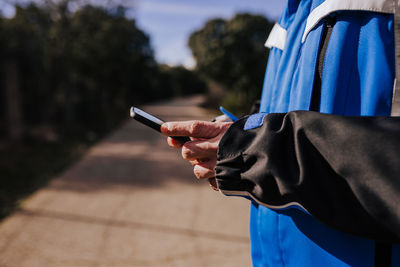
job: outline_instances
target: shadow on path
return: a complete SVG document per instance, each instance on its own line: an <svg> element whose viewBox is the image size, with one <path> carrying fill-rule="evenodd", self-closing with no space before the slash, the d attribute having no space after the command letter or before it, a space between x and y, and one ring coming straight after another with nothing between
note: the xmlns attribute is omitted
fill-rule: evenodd
<svg viewBox="0 0 400 267"><path fill-rule="evenodd" d="M174 235L182 235L192 237L199 237L223 241L249 244L249 238L244 236L230 235L216 232L196 230L194 229L157 224L144 223L138 222L99 218L68 213L35 209L25 210L27 209L20 209L17 214L29 217L40 217L49 218L66 221L77 222L88 224L103 225L121 228L128 228L136 230L144 229L144 230L161 232Z"/></svg>

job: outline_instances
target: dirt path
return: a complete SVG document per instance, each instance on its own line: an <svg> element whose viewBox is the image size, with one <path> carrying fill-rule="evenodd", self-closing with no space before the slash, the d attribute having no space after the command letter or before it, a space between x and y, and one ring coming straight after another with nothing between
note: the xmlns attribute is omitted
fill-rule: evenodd
<svg viewBox="0 0 400 267"><path fill-rule="evenodd" d="M238 198L228 198L209 189L208 184L197 181L192 174L191 166L181 159L179 151L172 150L167 146L165 138L133 121L128 121L124 125L91 149L81 160L27 200L22 209L5 220L0 226L0 267L91 266L187 266L191 267L230 266L250 266L248 231L248 201ZM194 106L202 100L199 96L146 106L144 109L168 120L195 119L199 118L208 120L212 117L202 109Z"/></svg>

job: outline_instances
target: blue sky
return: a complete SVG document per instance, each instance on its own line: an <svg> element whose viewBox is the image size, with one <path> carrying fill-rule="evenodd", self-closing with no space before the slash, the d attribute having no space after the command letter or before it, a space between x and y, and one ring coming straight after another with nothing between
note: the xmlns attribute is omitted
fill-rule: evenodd
<svg viewBox="0 0 400 267"><path fill-rule="evenodd" d="M195 65L189 49L187 46L187 40L192 32L202 27L208 19L217 17L228 18L232 17L236 12L248 12L264 15L273 21L277 20L285 5L288 0L124 0L120 2L133 8L129 15L136 18L139 27L149 34L158 62L174 65L182 64L189 67ZM12 16L13 10L11 6L0 0L0 8L5 15ZM105 0L88 0L92 2L102 2Z"/></svg>
<svg viewBox="0 0 400 267"><path fill-rule="evenodd" d="M157 61L173 65L182 64L190 67L194 65L187 43L188 38L193 31L202 27L208 19L218 17L229 18L238 12L247 12L262 14L274 21L278 19L286 3L286 0L135 0L134 14L140 27L150 34L152 42L156 55Z"/></svg>

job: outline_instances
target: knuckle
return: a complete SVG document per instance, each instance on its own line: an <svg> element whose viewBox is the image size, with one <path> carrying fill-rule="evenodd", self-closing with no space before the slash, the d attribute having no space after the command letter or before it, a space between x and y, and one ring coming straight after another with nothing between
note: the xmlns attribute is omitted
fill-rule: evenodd
<svg viewBox="0 0 400 267"><path fill-rule="evenodd" d="M192 135L196 134L201 128L202 127L202 123L199 121L193 121L190 126L189 133Z"/></svg>
<svg viewBox="0 0 400 267"><path fill-rule="evenodd" d="M204 179L212 177L214 177L214 171L209 169L201 168L200 166L196 165L193 170L195 175L197 178L198 179Z"/></svg>
<svg viewBox="0 0 400 267"><path fill-rule="evenodd" d="M196 165L193 170L194 174L195 175L197 179L202 179L202 175L201 171L197 168L197 165Z"/></svg>
<svg viewBox="0 0 400 267"><path fill-rule="evenodd" d="M224 131L228 129L232 124L231 122L227 122L222 125L222 130Z"/></svg>
<svg viewBox="0 0 400 267"><path fill-rule="evenodd" d="M168 137L167 140L168 145L172 147L174 146L173 143L172 138Z"/></svg>
<svg viewBox="0 0 400 267"><path fill-rule="evenodd" d="M204 145L204 147L206 151L211 151L212 153L215 149L211 143L210 142L206 142Z"/></svg>
<svg viewBox="0 0 400 267"><path fill-rule="evenodd" d="M192 155L192 151L186 147L184 146L183 145L181 153L183 158L186 159L190 159Z"/></svg>
<svg viewBox="0 0 400 267"><path fill-rule="evenodd" d="M204 151L205 150L208 153L212 153L212 154L216 153L216 152L218 149L218 145L213 142L204 142L202 146Z"/></svg>

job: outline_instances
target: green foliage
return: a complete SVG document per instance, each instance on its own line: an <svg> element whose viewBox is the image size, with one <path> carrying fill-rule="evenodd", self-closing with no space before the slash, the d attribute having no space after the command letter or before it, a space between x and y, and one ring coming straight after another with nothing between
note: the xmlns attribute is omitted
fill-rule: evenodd
<svg viewBox="0 0 400 267"><path fill-rule="evenodd" d="M259 15L243 14L238 14L229 20L214 19L207 22L203 28L195 32L190 36L189 45L196 60L198 71L210 80L217 82L226 88L230 95L226 106L237 111L247 112L255 99L259 98L268 54L267 50L263 46L269 31L272 29L273 24L264 17Z"/></svg>
<svg viewBox="0 0 400 267"><path fill-rule="evenodd" d="M179 96L183 96L189 94L194 94L205 93L206 84L205 83L196 72L187 70L185 67L181 66L172 67L163 65L160 69L162 74L160 75L164 77L164 80L160 80L166 89L167 92L172 92L173 95Z"/></svg>
<svg viewBox="0 0 400 267"><path fill-rule="evenodd" d="M62 1L57 5L39 7L34 4L16 8L16 15L10 19L0 18L0 66L4 66L8 60L16 61L19 69L21 97L25 130L29 130L40 125L50 126L60 135L84 136L92 131L100 134L113 128L128 115L129 106L156 99L197 92L205 89L196 74L181 67L166 69L155 62L149 36L137 27L135 19L125 17L125 8L121 7L109 9L87 5L72 13L68 8L69 1ZM0 115L4 116L4 111L0 111Z"/></svg>
<svg viewBox="0 0 400 267"><path fill-rule="evenodd" d="M53 4L39 7L34 4L16 7L15 17L8 19L0 17L0 107L6 106L3 92L5 76L3 71L12 62L18 65L20 98L25 135L22 141L12 143L5 139L7 127L5 120L5 108L0 108L0 219L18 206L18 201L44 184L57 173L79 157L89 145L129 116L129 107L158 99L203 92L206 86L197 73L181 67L159 66L155 61L148 34L137 27L135 20L125 16L126 10L122 7L107 9L101 7L85 6L74 12L68 9L69 0L63 0Z"/></svg>

